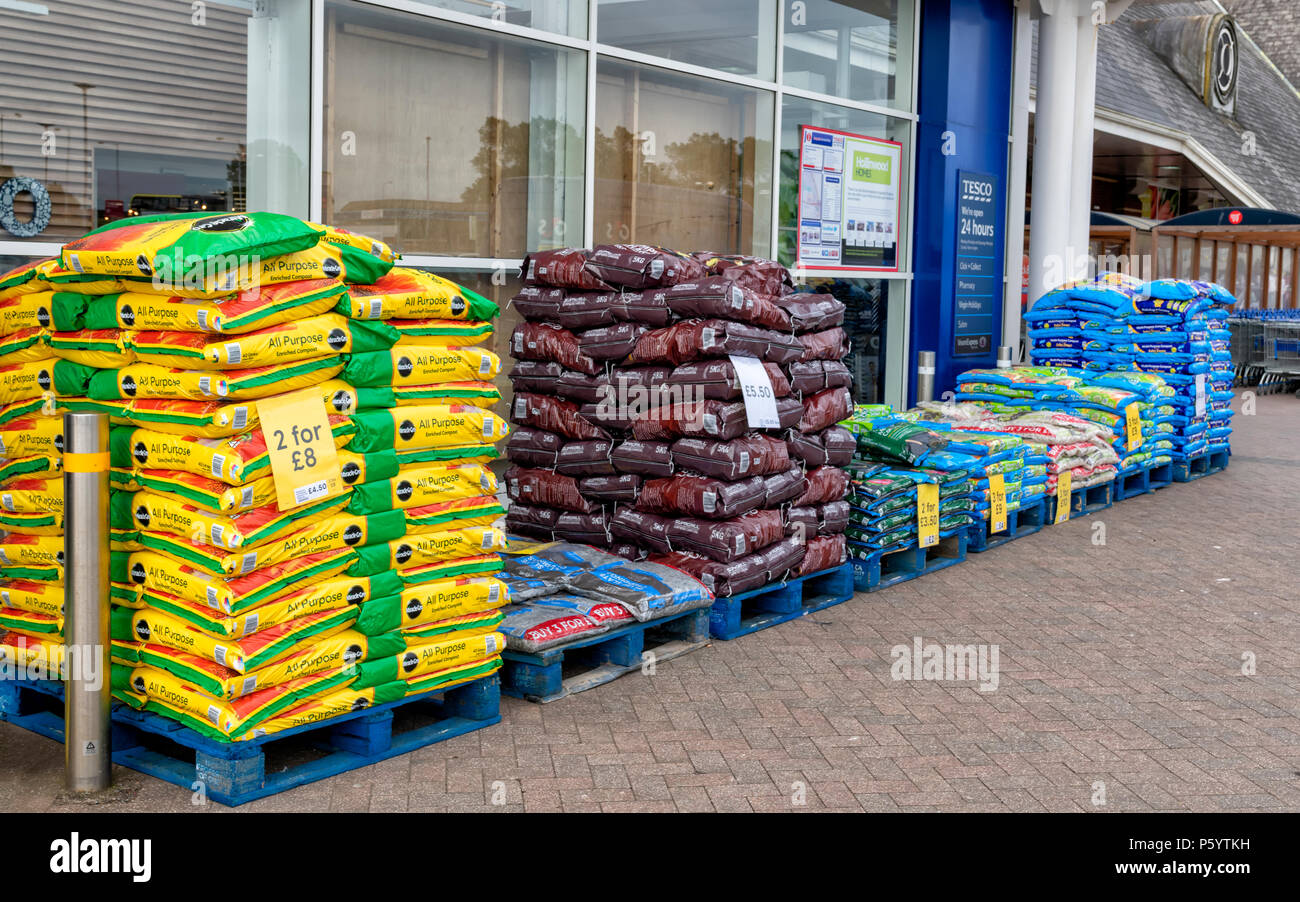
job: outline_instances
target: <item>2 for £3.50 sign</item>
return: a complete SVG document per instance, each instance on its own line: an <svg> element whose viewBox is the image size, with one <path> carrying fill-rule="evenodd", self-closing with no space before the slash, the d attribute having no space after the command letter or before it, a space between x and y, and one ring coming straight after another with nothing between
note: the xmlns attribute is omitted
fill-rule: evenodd
<svg viewBox="0 0 1300 902"><path fill-rule="evenodd" d="M279 510L285 511L319 500L340 494L344 488L332 432L323 398L311 389L258 400L258 411L269 455Z"/></svg>

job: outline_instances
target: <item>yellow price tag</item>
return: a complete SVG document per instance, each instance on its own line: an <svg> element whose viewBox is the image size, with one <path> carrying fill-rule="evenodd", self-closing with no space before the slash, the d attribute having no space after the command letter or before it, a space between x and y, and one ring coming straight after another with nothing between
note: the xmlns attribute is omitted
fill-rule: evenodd
<svg viewBox="0 0 1300 902"><path fill-rule="evenodd" d="M917 487L917 508L918 542L920 548L927 548L939 543L939 485L932 483L919 483Z"/></svg>
<svg viewBox="0 0 1300 902"><path fill-rule="evenodd" d="M1071 510L1072 476L1072 471L1067 470L1058 474L1057 478L1056 499L1057 504L1054 524L1059 524L1069 519Z"/></svg>
<svg viewBox="0 0 1300 902"><path fill-rule="evenodd" d="M262 431L267 445L279 510L285 511L319 500L341 494L345 488L324 400L313 388L258 400L258 408Z"/></svg>
<svg viewBox="0 0 1300 902"><path fill-rule="evenodd" d="M989 533L993 534L1007 530L1007 517L1006 496L1004 478L1002 474L989 475L989 487L988 491L990 507L989 516Z"/></svg>
<svg viewBox="0 0 1300 902"><path fill-rule="evenodd" d="M1130 403L1125 409L1125 419L1127 446L1127 450L1131 452L1136 450L1142 444L1142 432L1139 414L1136 403Z"/></svg>

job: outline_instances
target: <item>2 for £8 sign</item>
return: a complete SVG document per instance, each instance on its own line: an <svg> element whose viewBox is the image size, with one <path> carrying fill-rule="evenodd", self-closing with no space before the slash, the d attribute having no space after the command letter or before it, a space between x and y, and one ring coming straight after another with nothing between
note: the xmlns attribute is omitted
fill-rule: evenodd
<svg viewBox="0 0 1300 902"><path fill-rule="evenodd" d="M309 389L260 400L258 405L264 438L267 446L279 509L284 511L339 494L345 489L324 399L313 390Z"/></svg>

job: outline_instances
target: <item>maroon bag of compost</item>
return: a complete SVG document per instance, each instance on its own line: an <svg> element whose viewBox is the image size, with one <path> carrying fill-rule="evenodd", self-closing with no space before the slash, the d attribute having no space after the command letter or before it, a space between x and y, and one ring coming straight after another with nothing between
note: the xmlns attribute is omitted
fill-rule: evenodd
<svg viewBox="0 0 1300 902"><path fill-rule="evenodd" d="M525 535L537 538L552 539L555 526L562 512L558 509L512 502L506 514L506 531L511 534Z"/></svg>
<svg viewBox="0 0 1300 902"><path fill-rule="evenodd" d="M764 486L764 499L763 506L771 508L791 501L805 491L807 484L804 471L796 465L785 471L772 474L763 478Z"/></svg>
<svg viewBox="0 0 1300 902"><path fill-rule="evenodd" d="M638 417L632 425L634 437L645 440L670 440L681 436L711 438L724 441L736 438L750 430L744 401L700 401L668 405ZM776 400L779 428L791 428L797 423L803 409L802 403L793 398L787 397Z"/></svg>
<svg viewBox="0 0 1300 902"><path fill-rule="evenodd" d="M554 467L557 473L579 477L612 475L616 471L609 457L614 443L607 439L568 442L559 451Z"/></svg>
<svg viewBox="0 0 1300 902"><path fill-rule="evenodd" d="M629 473L649 477L669 477L674 471L670 444L666 442L646 441L631 439L617 444L612 452L611 457L615 467L620 473Z"/></svg>
<svg viewBox="0 0 1300 902"><path fill-rule="evenodd" d="M837 360L814 360L816 361L796 362L789 365L789 380L793 391L805 396L830 388L851 386L852 376L846 365Z"/></svg>
<svg viewBox="0 0 1300 902"><path fill-rule="evenodd" d="M846 472L838 467L824 466L811 469L806 473L807 489L793 501L795 506L800 506L841 501L846 498L849 490L849 480Z"/></svg>
<svg viewBox="0 0 1300 902"><path fill-rule="evenodd" d="M555 534L567 541L585 544L603 545L610 540L607 515L602 511L588 514L566 511L560 514L555 527Z"/></svg>
<svg viewBox="0 0 1300 902"><path fill-rule="evenodd" d="M757 477L735 482L727 482L707 477L684 474L677 474L670 477L645 480L636 506L641 510L668 515L681 515L711 519L729 519L763 506L765 494L762 478Z"/></svg>
<svg viewBox="0 0 1300 902"><path fill-rule="evenodd" d="M611 325L616 321L611 303L616 294L612 292L579 292L566 294L560 303L556 312L555 322L562 327L576 331Z"/></svg>
<svg viewBox="0 0 1300 902"><path fill-rule="evenodd" d="M811 396L805 396L803 415L795 427L801 432L808 433L818 432L831 427L848 417L853 408L852 397L848 387L830 388Z"/></svg>
<svg viewBox="0 0 1300 902"><path fill-rule="evenodd" d="M829 294L821 293L795 293L774 298L774 303L785 311L790 317L794 332L801 333L828 330L843 324L845 319L845 304Z"/></svg>
<svg viewBox="0 0 1300 902"><path fill-rule="evenodd" d="M600 510L600 506L582 497L575 478L539 468L527 468L511 465L504 474L508 497L513 501L521 502L527 505L537 505L585 513L593 513Z"/></svg>
<svg viewBox="0 0 1300 902"><path fill-rule="evenodd" d="M759 509L728 520L711 520L691 518L674 518L668 529L668 539L674 550L692 552L725 563L762 549L784 537L784 530L780 511Z"/></svg>
<svg viewBox="0 0 1300 902"><path fill-rule="evenodd" d="M791 570L799 565L805 553L805 547L790 539L782 539L757 552L723 563L689 552L676 552L652 558L652 561L679 569L697 579L719 597L727 597L760 588L771 583L784 581Z"/></svg>
<svg viewBox="0 0 1300 902"><path fill-rule="evenodd" d="M598 245L588 254L587 271L610 285L618 285L635 290L664 285L670 285L702 277L706 272L704 265L690 257L657 247L637 244Z"/></svg>
<svg viewBox="0 0 1300 902"><path fill-rule="evenodd" d="M530 393L516 393L511 406L512 422L520 426L528 426L559 434L572 440L609 439L606 431L581 415L579 406L573 402L550 396Z"/></svg>
<svg viewBox="0 0 1300 902"><path fill-rule="evenodd" d="M610 520L610 527L612 535L629 543L648 548L660 553L666 553L672 550L667 538L667 531L676 519L631 508L620 508Z"/></svg>
<svg viewBox="0 0 1300 902"><path fill-rule="evenodd" d="M808 332L798 336L798 340L802 343L803 353L798 359L802 361L823 360L839 360L849 354L849 348L847 338L842 328L836 327L824 331Z"/></svg>
<svg viewBox="0 0 1300 902"><path fill-rule="evenodd" d="M661 292L652 290L645 291L625 291L612 297L611 306L616 318L621 321L637 322L656 328L668 325L672 320L672 315Z"/></svg>
<svg viewBox="0 0 1300 902"><path fill-rule="evenodd" d="M776 439L756 433L750 433L728 441L719 441L691 437L678 439L672 446L673 463L678 470L693 472L720 479L732 481L754 476L781 472L791 468L786 444Z"/></svg>
<svg viewBox="0 0 1300 902"><path fill-rule="evenodd" d="M517 360L508 375L515 392L532 392L544 394L557 394L559 383L564 374L572 371L565 370L561 364L551 361Z"/></svg>
<svg viewBox="0 0 1300 902"><path fill-rule="evenodd" d="M695 360L741 355L781 364L792 362L808 352L798 337L748 324L716 319L704 320L689 320L645 333L638 341L627 362L631 364L668 362L676 366Z"/></svg>
<svg viewBox="0 0 1300 902"><path fill-rule="evenodd" d="M642 561L648 557L647 549L631 542L618 541L612 538L606 548L612 553L628 561Z"/></svg>
<svg viewBox="0 0 1300 902"><path fill-rule="evenodd" d="M583 353L596 360L621 360L630 354L641 336L649 331L649 327L641 323L623 322L588 330L581 335L579 341Z"/></svg>
<svg viewBox="0 0 1300 902"><path fill-rule="evenodd" d="M580 478L578 482L579 488L585 497L606 504L624 503L629 504L633 503L639 494L642 477L635 474L621 474L619 475L602 475Z"/></svg>
<svg viewBox="0 0 1300 902"><path fill-rule="evenodd" d="M787 447L791 458L801 461L811 467L828 465L839 467L847 466L851 461L856 449L856 440L848 430L840 426L832 426L820 432L807 434L798 432L789 432L787 438Z"/></svg>
<svg viewBox="0 0 1300 902"><path fill-rule="evenodd" d="M558 455L565 442L564 437L558 434L528 427L521 427L512 431L506 446L507 457L513 462L525 467L554 468Z"/></svg>
<svg viewBox="0 0 1300 902"><path fill-rule="evenodd" d="M556 250L534 252L522 259L521 276L526 283L548 285L572 290L589 291L609 290L609 286L587 268L587 253L582 249L567 248Z"/></svg>
<svg viewBox="0 0 1300 902"><path fill-rule="evenodd" d="M564 370L554 385L554 393L577 402L588 403L599 401L608 390L609 378L605 373L591 375L570 370ZM524 362L518 362L516 369Z"/></svg>
<svg viewBox="0 0 1300 902"><path fill-rule="evenodd" d="M568 369L594 375L601 371L603 366L582 351L578 338L570 331L549 323L523 322L516 327L511 338L511 353L517 360L556 361Z"/></svg>
<svg viewBox="0 0 1300 902"><path fill-rule="evenodd" d="M733 364L729 359L689 362L673 369L666 380L667 384L689 386L689 395L678 400L734 400L742 397L742 389ZM780 398L790 394L791 386L781 367L766 361L763 365L771 383L774 397Z"/></svg>
<svg viewBox="0 0 1300 902"><path fill-rule="evenodd" d="M525 285L520 292L510 299L509 305L514 307L524 319L556 323L561 303L566 295L565 289L549 287L542 285Z"/></svg>
<svg viewBox="0 0 1300 902"><path fill-rule="evenodd" d="M775 304L767 296L748 289L722 276L713 276L678 284L654 293L663 296L665 303L674 316L681 319L698 318L731 320L787 332L792 329L789 314Z"/></svg>
<svg viewBox="0 0 1300 902"><path fill-rule="evenodd" d="M620 436L630 431L634 421L635 411L627 406L602 399L601 401L584 403L578 410L580 416L605 431L607 436Z"/></svg>
<svg viewBox="0 0 1300 902"><path fill-rule="evenodd" d="M804 557L793 573L796 578L838 567L847 561L847 545L845 535L834 535L811 538L806 542Z"/></svg>
<svg viewBox="0 0 1300 902"><path fill-rule="evenodd" d="M791 506L784 510L785 531L787 535L800 540L805 540L809 537L816 536L819 531L819 520L816 506L805 506L799 507Z"/></svg>
<svg viewBox="0 0 1300 902"><path fill-rule="evenodd" d="M843 533L848 525L850 516L850 506L847 501L839 500L813 506L818 518L817 534L825 536Z"/></svg>
<svg viewBox="0 0 1300 902"><path fill-rule="evenodd" d="M764 258L740 255L724 255L700 252L693 255L705 264L710 275L723 277L735 282L742 287L769 296L780 295L784 288L792 288L793 284L788 270L778 263Z"/></svg>

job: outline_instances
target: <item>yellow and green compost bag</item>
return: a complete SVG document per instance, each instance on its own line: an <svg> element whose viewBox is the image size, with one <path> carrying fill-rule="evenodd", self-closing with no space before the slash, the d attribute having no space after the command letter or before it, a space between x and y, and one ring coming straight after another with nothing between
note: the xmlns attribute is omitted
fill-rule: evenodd
<svg viewBox="0 0 1300 902"><path fill-rule="evenodd" d="M64 518L62 510L36 513L24 512L13 512L0 510L0 530L22 534L52 536L62 535L64 528ZM49 480L54 483L60 480Z"/></svg>
<svg viewBox="0 0 1300 902"><path fill-rule="evenodd" d="M498 306L488 299L441 276L405 267L396 267L372 284L350 286L348 300L339 302L338 311L354 319L449 319L469 321L491 320L500 314Z"/></svg>
<svg viewBox="0 0 1300 902"><path fill-rule="evenodd" d="M451 667L424 675L411 678L405 682L408 697L434 691L443 691L452 687L490 676L502 667L501 655L495 655L480 661Z"/></svg>
<svg viewBox="0 0 1300 902"><path fill-rule="evenodd" d="M436 503L404 509L408 534L451 530L474 526L490 526L504 513L504 509L495 496L478 496Z"/></svg>
<svg viewBox="0 0 1300 902"><path fill-rule="evenodd" d="M229 615L206 604L151 590L143 591L137 607L146 606L172 614L211 634L226 637L241 637L295 619L322 611L336 610L359 604L358 614L365 612L367 604L382 602L389 603L403 591L401 577L393 571L368 578L335 578L301 589L235 615ZM376 633L372 630L366 630L368 636Z"/></svg>
<svg viewBox="0 0 1300 902"><path fill-rule="evenodd" d="M169 495L193 504L202 509L216 513L228 513L251 510L276 503L277 495L273 478L270 474L237 486L197 474L177 470L127 469L114 468L110 473L111 488L123 492L148 490Z"/></svg>
<svg viewBox="0 0 1300 902"><path fill-rule="evenodd" d="M324 313L316 316L284 323L237 336L212 337L204 333L165 331L136 332L131 339L131 347L141 361L177 368L223 370L282 365L343 353L380 352L392 347L397 338L396 331L384 324L351 321L337 313Z"/></svg>
<svg viewBox="0 0 1300 902"><path fill-rule="evenodd" d="M32 416L55 417L58 412L56 399L48 397L39 397L0 405L0 428L6 428L16 420ZM0 455L1 456L15 456L13 455ZM62 417L57 417L60 422Z"/></svg>
<svg viewBox="0 0 1300 902"><path fill-rule="evenodd" d="M398 597L377 598L362 605L354 630L373 636L395 630L413 630L467 618L463 623L472 625L478 615L496 611L509 601L509 593L503 581L487 577L436 581L403 589Z"/></svg>
<svg viewBox="0 0 1300 902"><path fill-rule="evenodd" d="M53 292L41 291L10 297L0 301L0 335L9 335L32 328L48 328L52 325Z"/></svg>
<svg viewBox="0 0 1300 902"><path fill-rule="evenodd" d="M409 644L426 641L452 633L468 635L499 631L505 617L504 610L496 609L449 618L402 630Z"/></svg>
<svg viewBox="0 0 1300 902"><path fill-rule="evenodd" d="M340 379L332 379L321 383L316 387L330 412L348 415L362 409L389 408L396 406L396 400L391 387L357 387L349 384Z"/></svg>
<svg viewBox="0 0 1300 902"><path fill-rule="evenodd" d="M0 538L0 564L7 568L21 567L40 568L61 568L64 562L64 539L60 536L23 535L11 534ZM50 480L61 484L62 480Z"/></svg>
<svg viewBox="0 0 1300 902"><path fill-rule="evenodd" d="M435 345L472 346L492 336L495 326L489 321L443 319L428 318L424 319L390 319L389 324L399 332L398 346L413 345Z"/></svg>
<svg viewBox="0 0 1300 902"><path fill-rule="evenodd" d="M308 524L284 536L255 548L231 552L183 537L152 531L140 531L139 540L142 547L163 553L214 573L228 576L249 574L258 569L326 551L382 544L401 537L405 532L405 519L402 511L388 511L368 515L336 514Z"/></svg>
<svg viewBox="0 0 1300 902"><path fill-rule="evenodd" d="M493 444L472 444L461 446L452 446L441 448L403 450L395 452L400 466L403 468L420 466L431 463L450 460L473 461L486 461L499 457L499 450Z"/></svg>
<svg viewBox="0 0 1300 902"><path fill-rule="evenodd" d="M384 350L351 354L340 377L348 383L359 386L426 385L433 383L491 379L498 375L500 368L500 358L490 351L475 347L408 345Z"/></svg>
<svg viewBox="0 0 1300 902"><path fill-rule="evenodd" d="M494 552L504 551L506 544L505 532L489 526L473 526L444 531L431 531L390 540L388 544L391 566L398 570Z"/></svg>
<svg viewBox="0 0 1300 902"><path fill-rule="evenodd" d="M438 383L430 385L395 385L391 389L396 407L463 404L484 408L490 408L502 400L500 391L493 383L478 381L463 381Z"/></svg>
<svg viewBox="0 0 1300 902"><path fill-rule="evenodd" d="M0 300L31 293L49 290L49 286L42 277L42 266L58 258L44 258L20 265L0 275Z"/></svg>
<svg viewBox="0 0 1300 902"><path fill-rule="evenodd" d="M351 685L353 689L380 685L395 680L413 680L454 667L465 666L498 654L505 648L505 636L497 631L467 635L452 635L425 641L387 655L372 654L358 666L358 678Z"/></svg>
<svg viewBox="0 0 1300 902"><path fill-rule="evenodd" d="M0 606L17 611L21 611L58 619L64 616L64 588L60 586L28 580L14 579L0 587Z"/></svg>
<svg viewBox="0 0 1300 902"><path fill-rule="evenodd" d="M190 538L230 551L257 547L285 537L293 532L341 511L350 501L349 494L323 499L283 513L274 504L227 516L204 511L169 494L141 491L114 493L110 503L110 521L114 527L147 529Z"/></svg>
<svg viewBox="0 0 1300 902"><path fill-rule="evenodd" d="M330 311L346 293L346 286L337 279L313 279L269 285L257 285L238 292L209 299L197 299L130 291L97 297L83 297L55 292L53 300L53 322L57 329L112 328L134 330L203 333L226 335L242 334Z"/></svg>
<svg viewBox="0 0 1300 902"><path fill-rule="evenodd" d="M270 455L265 435L261 430L227 438L211 438L179 435L142 428L117 427L110 432L110 464L116 468L181 470L215 479L231 485L243 485L271 474ZM331 434L336 447L344 447L353 439L355 428L349 418L330 416Z"/></svg>
<svg viewBox="0 0 1300 902"><path fill-rule="evenodd" d="M39 514L62 513L64 506L64 488L62 479L48 479L32 478L12 481L0 488L0 514Z"/></svg>
<svg viewBox="0 0 1300 902"><path fill-rule="evenodd" d="M32 326L0 337L0 366L25 363L55 356L50 347L48 330L39 326Z"/></svg>
<svg viewBox="0 0 1300 902"><path fill-rule="evenodd" d="M269 664L301 647L347 629L358 614L354 607L312 614L279 624L239 638L226 638L209 634L171 614L148 608L137 609L117 608L110 616L110 630L113 640L141 642L167 646L215 662L240 673L247 673Z"/></svg>
<svg viewBox="0 0 1300 902"><path fill-rule="evenodd" d="M0 457L11 458L38 455L54 455L61 454L63 450L63 423L61 417L29 416L9 421L0 426Z"/></svg>
<svg viewBox="0 0 1300 902"><path fill-rule="evenodd" d="M312 726L326 720L376 706L402 700L407 695L408 683L395 682L380 686L354 690L349 687L326 693L316 693L298 700L296 706L283 713L260 720L256 726L232 737L236 741L245 741L301 727Z"/></svg>
<svg viewBox="0 0 1300 902"><path fill-rule="evenodd" d="M11 630L7 632L0 629L0 662L8 662L12 666L22 666L31 678L38 678L37 674L42 670L52 679L57 679L62 672L64 657L64 647L61 642L51 641L49 637L42 637Z"/></svg>
<svg viewBox="0 0 1300 902"><path fill-rule="evenodd" d="M0 630L16 630L24 633L54 636L61 635L63 630L63 616L23 610L14 607L0 606Z"/></svg>
<svg viewBox="0 0 1300 902"><path fill-rule="evenodd" d="M355 486L387 480L397 475L400 468L396 452L390 449L360 454L342 448L338 453L341 475L344 483Z"/></svg>
<svg viewBox="0 0 1300 902"><path fill-rule="evenodd" d="M0 459L0 485L6 485L14 480L34 477L55 478L61 476L62 462L62 455L34 455L25 457L6 459Z"/></svg>
<svg viewBox="0 0 1300 902"><path fill-rule="evenodd" d="M307 221L309 226L323 232L322 242L344 247L348 247L368 253L386 262L394 262L399 256L390 246L379 240L338 227Z"/></svg>
<svg viewBox="0 0 1300 902"><path fill-rule="evenodd" d="M111 556L112 580L117 583L134 585L144 590L155 590L207 605L233 615L266 603L340 574L357 564L358 556L354 549L342 548L305 556L237 577L223 578L181 562L164 554L146 550L125 554L116 553Z"/></svg>
<svg viewBox="0 0 1300 902"><path fill-rule="evenodd" d="M55 366L60 361L51 358L0 366L0 403L7 404L30 399L47 397L53 391Z"/></svg>
<svg viewBox="0 0 1300 902"><path fill-rule="evenodd" d="M105 369L114 369L134 363L137 358L130 345L132 333L115 329L84 329L76 331L54 332L49 335L48 342L49 353L58 358L91 367Z"/></svg>
<svg viewBox="0 0 1300 902"><path fill-rule="evenodd" d="M349 447L354 451L363 453L392 447L399 453L408 450L444 448L500 441L509 434L509 427L505 420L492 412L470 405L419 405L401 408L361 411L352 418L358 430Z"/></svg>
<svg viewBox="0 0 1300 902"><path fill-rule="evenodd" d="M56 293L65 292L87 295L105 295L118 293L125 290L120 279L113 277L87 273L78 273L64 267L60 258L51 258L38 267L39 278L45 282L49 289Z"/></svg>
<svg viewBox="0 0 1300 902"><path fill-rule="evenodd" d="M210 438L227 438L259 428L260 422L255 402L231 402L149 398L130 400L116 415L116 419L161 432Z"/></svg>
<svg viewBox="0 0 1300 902"><path fill-rule="evenodd" d="M221 372L179 369L141 362L113 370L99 371L92 376L85 394L94 399L168 398L202 400L225 398L232 400L258 399L312 386L338 375L343 365L341 358L332 355L280 366L267 366Z"/></svg>
<svg viewBox="0 0 1300 902"><path fill-rule="evenodd" d="M295 217L274 213L256 212L207 215L177 214L130 218L107 224L64 246L60 258L64 268L77 273L138 278L142 277L180 285L196 278L209 279L215 259L232 262L258 257L262 260L313 248L323 234Z"/></svg>
<svg viewBox="0 0 1300 902"><path fill-rule="evenodd" d="M497 490L497 479L485 465L474 463L449 463L401 470L396 477L386 481L357 486L354 490L350 510L361 511L414 508L440 502L495 494Z"/></svg>

